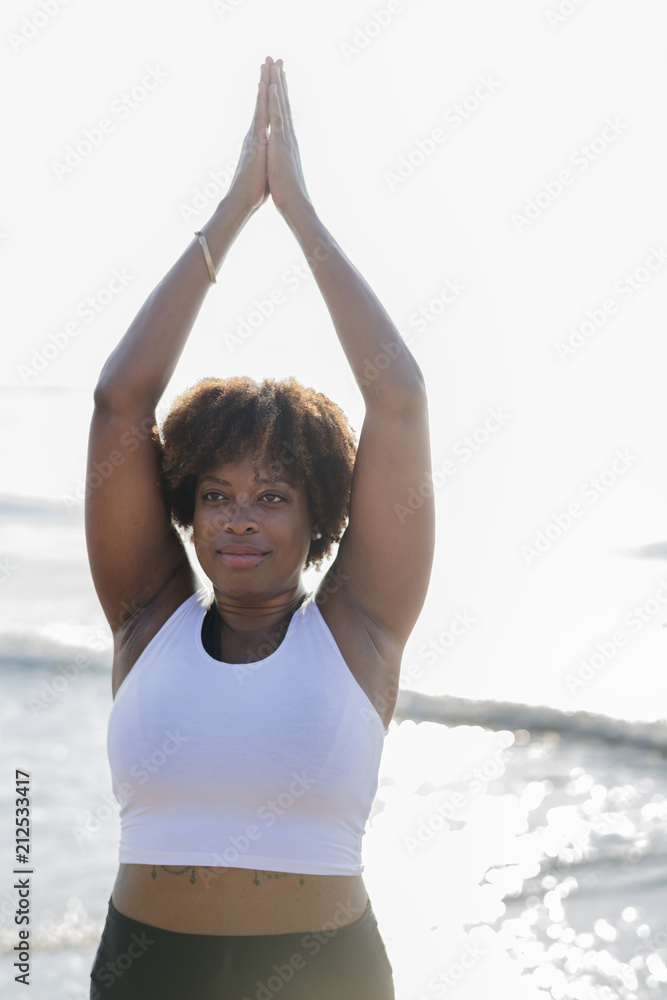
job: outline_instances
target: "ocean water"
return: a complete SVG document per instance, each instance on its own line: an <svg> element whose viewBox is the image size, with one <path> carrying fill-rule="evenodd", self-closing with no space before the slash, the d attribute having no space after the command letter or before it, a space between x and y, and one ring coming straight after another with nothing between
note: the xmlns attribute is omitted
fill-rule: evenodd
<svg viewBox="0 0 667 1000"><path fill-rule="evenodd" d="M379 787L364 841L365 879L394 970L398 1000L487 997L643 1000L667 996L667 722L634 721L524 704L415 694L403 689L385 744ZM83 1000L117 867L118 807L112 795L106 752L106 724L111 705L110 642L87 568L81 510L44 499L6 496L2 503L0 655L0 727L4 779L0 788L0 825L4 864L0 906L0 996L23 996L25 988L15 982L17 893L13 887L13 781L16 768L31 774L31 997L35 1000Z"/></svg>

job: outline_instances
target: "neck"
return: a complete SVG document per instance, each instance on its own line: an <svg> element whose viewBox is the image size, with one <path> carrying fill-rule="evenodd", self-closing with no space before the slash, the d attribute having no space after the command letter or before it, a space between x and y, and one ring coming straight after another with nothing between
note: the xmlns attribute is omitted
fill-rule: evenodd
<svg viewBox="0 0 667 1000"><path fill-rule="evenodd" d="M301 580L296 586L268 599L253 599L252 595L236 598L231 597L214 589L214 598L223 627L226 632L247 635L268 632L278 627L286 616L292 612L306 592Z"/></svg>

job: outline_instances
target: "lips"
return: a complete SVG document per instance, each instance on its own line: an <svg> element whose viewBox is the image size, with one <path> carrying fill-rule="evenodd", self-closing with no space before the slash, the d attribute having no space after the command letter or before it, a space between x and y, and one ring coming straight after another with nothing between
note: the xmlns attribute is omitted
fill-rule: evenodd
<svg viewBox="0 0 667 1000"><path fill-rule="evenodd" d="M232 546L228 546L221 550L218 550L218 555L225 564L231 568L251 568L258 564L269 553L253 546L237 545Z"/></svg>
<svg viewBox="0 0 667 1000"><path fill-rule="evenodd" d="M230 544L223 547L219 550L220 553L251 554L255 555L260 554L265 554L266 550L263 550L255 546L238 544Z"/></svg>

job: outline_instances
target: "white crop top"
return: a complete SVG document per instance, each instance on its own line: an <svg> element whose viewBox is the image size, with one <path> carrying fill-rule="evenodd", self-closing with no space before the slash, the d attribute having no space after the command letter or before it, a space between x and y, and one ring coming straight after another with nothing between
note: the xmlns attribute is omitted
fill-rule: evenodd
<svg viewBox="0 0 667 1000"><path fill-rule="evenodd" d="M202 623L213 594L201 589L181 604L150 642L119 687L109 715L107 745L114 794L119 803L121 828L119 863L218 866L312 874L358 875L362 873L361 842L376 792L385 730L380 716L346 664L312 594L295 610L280 646L262 661L232 665L209 656L201 639Z"/></svg>

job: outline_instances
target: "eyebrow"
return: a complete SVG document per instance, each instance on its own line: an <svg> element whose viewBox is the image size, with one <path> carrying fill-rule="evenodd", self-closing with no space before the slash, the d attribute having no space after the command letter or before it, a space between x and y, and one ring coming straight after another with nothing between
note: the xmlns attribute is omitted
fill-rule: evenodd
<svg viewBox="0 0 667 1000"><path fill-rule="evenodd" d="M281 482L291 486L293 485L291 481L285 478L278 476L271 478L255 478L253 481L263 485ZM210 481L222 485L231 487L233 484L226 480L213 476L206 476L201 480L201 484Z"/></svg>

